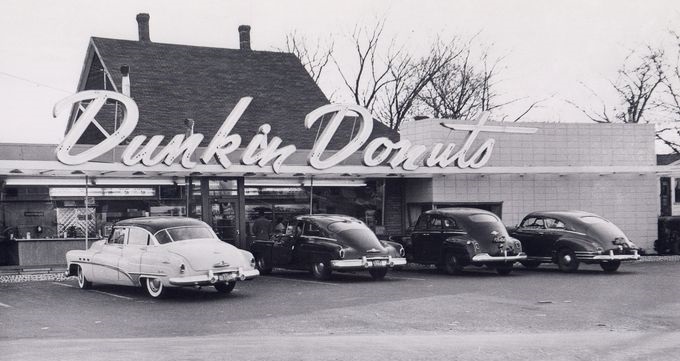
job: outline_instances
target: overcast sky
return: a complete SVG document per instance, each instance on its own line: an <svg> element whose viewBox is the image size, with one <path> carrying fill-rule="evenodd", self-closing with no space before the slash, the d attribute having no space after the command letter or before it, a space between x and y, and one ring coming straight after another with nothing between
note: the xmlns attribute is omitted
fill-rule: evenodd
<svg viewBox="0 0 680 361"><path fill-rule="evenodd" d="M283 48L285 34L294 31L311 39L334 39L339 59L349 59L342 45L355 25L371 25L378 19L386 19L386 36L394 39L417 52L434 38L470 37L477 34L478 42L490 45L495 54L505 56L501 92L514 98L540 99L553 96L524 120L575 122L588 120L564 100L572 100L587 107L600 105L580 83L584 83L610 101L612 95L606 81L615 78L617 69L630 50L647 44L661 45L668 29L680 29L680 0L581 0L571 1L487 0L465 1L456 0L378 1L182 1L0 0L0 95L2 110L0 117L0 142L58 143L63 136L65 120L51 118L52 105L75 90L90 36L137 40L136 13L149 12L151 40L157 42L231 48L238 48L237 26L241 24L251 24L251 44L255 50L272 50ZM342 85L329 76L321 86L327 94ZM509 108L507 112L519 111L523 104L518 104L516 109Z"/></svg>

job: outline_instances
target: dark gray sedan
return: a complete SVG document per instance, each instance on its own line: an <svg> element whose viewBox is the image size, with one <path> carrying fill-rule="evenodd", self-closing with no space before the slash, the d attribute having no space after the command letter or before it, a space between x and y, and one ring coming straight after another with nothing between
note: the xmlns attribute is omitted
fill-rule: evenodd
<svg viewBox="0 0 680 361"><path fill-rule="evenodd" d="M536 268L542 263L556 263L561 271L568 272L575 272L578 268L580 263L598 263L605 272L613 272L617 271L622 261L630 261L639 260L638 248L616 225L604 218L595 214L581 211L545 211L529 213L517 227L511 230L510 234L522 242L523 249L527 254L527 259L520 263L529 268Z"/></svg>

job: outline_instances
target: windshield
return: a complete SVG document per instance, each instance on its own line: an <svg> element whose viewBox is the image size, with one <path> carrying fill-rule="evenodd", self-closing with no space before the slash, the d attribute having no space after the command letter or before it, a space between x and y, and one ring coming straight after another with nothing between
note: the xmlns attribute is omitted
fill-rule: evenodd
<svg viewBox="0 0 680 361"><path fill-rule="evenodd" d="M215 238L214 234L210 228L206 227L174 227L162 230L156 233L155 236L159 243L163 244L171 242L175 242L192 239L196 239Z"/></svg>

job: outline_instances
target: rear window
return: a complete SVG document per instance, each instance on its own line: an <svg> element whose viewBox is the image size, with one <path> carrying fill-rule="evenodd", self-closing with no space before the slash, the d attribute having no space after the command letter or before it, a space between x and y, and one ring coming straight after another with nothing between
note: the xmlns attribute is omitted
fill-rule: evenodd
<svg viewBox="0 0 680 361"><path fill-rule="evenodd" d="M499 219L495 216L488 214L473 214L468 217L470 221L477 223L493 223L500 222L500 219Z"/></svg>
<svg viewBox="0 0 680 361"><path fill-rule="evenodd" d="M175 242L192 239L216 238L210 228L204 227L174 227L172 228L165 229L156 233L156 237L158 241L162 244L170 242Z"/></svg>

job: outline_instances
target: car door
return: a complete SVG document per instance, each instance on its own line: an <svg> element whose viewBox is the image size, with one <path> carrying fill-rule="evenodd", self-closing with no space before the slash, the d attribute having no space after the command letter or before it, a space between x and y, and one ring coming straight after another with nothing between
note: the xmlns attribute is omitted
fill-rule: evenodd
<svg viewBox="0 0 680 361"><path fill-rule="evenodd" d="M564 234L567 230L565 223L560 220L556 218L549 217L545 217L544 220L545 229L545 233L541 237L540 242L538 245L540 254L544 257L549 257L555 249L554 245Z"/></svg>
<svg viewBox="0 0 680 361"><path fill-rule="evenodd" d="M543 217L526 217L520 224L518 228L513 232L513 236L519 239L522 244L523 251L530 257L544 257L544 250L543 252L544 244L542 238L545 232Z"/></svg>
<svg viewBox="0 0 680 361"><path fill-rule="evenodd" d="M141 270L141 263L143 255L147 252L148 248L151 243L151 234L144 229L137 227L130 227L128 231L125 244L119 262L120 273L119 271L119 282L122 284L126 284L133 285L137 283Z"/></svg>
<svg viewBox="0 0 680 361"><path fill-rule="evenodd" d="M424 246L425 239L430 236L430 235L427 229L427 225L430 215L426 214L421 214L417 221L411 234L411 244L414 261L418 262L422 262L426 259L425 254L426 250Z"/></svg>
<svg viewBox="0 0 680 361"><path fill-rule="evenodd" d="M430 215L427 224L427 235L423 237L421 242L423 249L423 253L424 261L428 263L435 263L441 260L442 256L442 247L445 237L442 228L444 217L440 215Z"/></svg>
<svg viewBox="0 0 680 361"><path fill-rule="evenodd" d="M109 238L102 248L101 251L93 255L92 259L94 279L91 281L105 283L118 284L119 272L118 263L123 251L124 244L128 229L124 227L115 227Z"/></svg>
<svg viewBox="0 0 680 361"><path fill-rule="evenodd" d="M276 235L272 237L272 265L275 267L285 267L293 262L293 253L295 249L295 240L298 235L294 234Z"/></svg>

